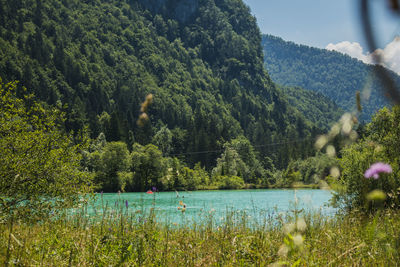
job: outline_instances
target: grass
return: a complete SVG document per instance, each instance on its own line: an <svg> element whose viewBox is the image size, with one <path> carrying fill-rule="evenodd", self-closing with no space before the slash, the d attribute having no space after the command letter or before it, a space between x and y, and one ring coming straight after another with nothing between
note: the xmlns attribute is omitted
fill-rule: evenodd
<svg viewBox="0 0 400 267"><path fill-rule="evenodd" d="M289 266L393 266L400 262L400 211L382 211L373 216L361 215L357 213L327 218L317 214L304 214L296 212L285 216L281 215L266 218L264 223L250 226L246 215L232 212L227 215L223 224L215 225L213 218L205 219L192 225L177 225L158 222L156 214L151 210L146 214L130 212L122 204L117 211L106 211L96 220L87 216L84 209L73 215L64 215L52 220L48 219L38 223L17 222L0 224L0 265L21 266L180 266L266 266L279 263ZM307 225L306 229L295 228L296 217L303 218Z"/></svg>

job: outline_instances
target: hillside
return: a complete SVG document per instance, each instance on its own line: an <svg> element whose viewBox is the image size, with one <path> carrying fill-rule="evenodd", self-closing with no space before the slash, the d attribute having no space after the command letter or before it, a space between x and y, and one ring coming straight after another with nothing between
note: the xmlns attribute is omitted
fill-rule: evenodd
<svg viewBox="0 0 400 267"><path fill-rule="evenodd" d="M356 91L362 91L365 86L371 89L371 93L369 99L362 99L363 112L360 116L361 120L369 121L372 115L381 108L389 104L382 94L382 86L377 78L373 75L371 66L367 65L360 61L338 52L315 48L284 41L283 39L269 35L262 35L262 44L264 52L264 65L273 80L280 84L288 86L296 86L321 93L331 99L339 106L346 111L352 111L355 107L355 95ZM392 73L396 80L400 82L400 77Z"/></svg>
<svg viewBox="0 0 400 267"><path fill-rule="evenodd" d="M303 89L299 87L282 87L281 89L285 95L290 105L294 107L306 118L313 123L320 129L326 132L328 132L333 123L338 121L343 114L343 110L339 107L331 100L322 94L314 91Z"/></svg>
<svg viewBox="0 0 400 267"><path fill-rule="evenodd" d="M75 132L87 125L93 138L103 131L108 141L123 140L130 148L133 143L148 144L167 129L172 135L164 141L164 155L176 155L192 166L199 161L209 169L215 164L220 152L196 153L200 151L221 151L225 142L244 135L257 150L259 159L267 157L273 160L277 167L284 167L293 158L304 157L313 153L313 138L319 131L316 127L288 103L282 92L278 89L264 70L260 31L248 8L240 0L208 1L115 1L95 0L91 1L29 0L6 1L0 0L0 46L0 76L6 81L17 80L36 94L39 99L51 105L61 106L67 114L66 128ZM148 93L154 94L154 101L149 110L150 122L139 128L136 122L140 114L140 105Z"/></svg>

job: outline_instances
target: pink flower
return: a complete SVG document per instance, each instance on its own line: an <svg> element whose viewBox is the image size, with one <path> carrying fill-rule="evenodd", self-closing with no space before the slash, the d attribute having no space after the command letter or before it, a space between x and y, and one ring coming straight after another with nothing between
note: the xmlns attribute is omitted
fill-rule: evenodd
<svg viewBox="0 0 400 267"><path fill-rule="evenodd" d="M368 170L364 173L365 178L369 178L373 177L374 179L378 179L379 177L379 173L392 173L392 169L390 165L381 162L377 162L377 163L372 164Z"/></svg>

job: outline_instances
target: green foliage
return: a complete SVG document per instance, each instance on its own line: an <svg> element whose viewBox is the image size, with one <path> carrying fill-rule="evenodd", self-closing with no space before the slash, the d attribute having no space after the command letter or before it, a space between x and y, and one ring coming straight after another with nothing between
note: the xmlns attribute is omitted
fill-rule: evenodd
<svg viewBox="0 0 400 267"><path fill-rule="evenodd" d="M126 144L122 142L106 142L104 133L101 133L96 140L93 140L89 150L85 151L82 165L87 168L95 174L96 191L112 192L123 191L129 192L138 191L146 191L155 186L159 191L176 190L196 190L200 188L206 188L210 183L209 173L198 162L192 170L177 158L164 157L158 147L152 144L143 146L135 142L132 147L132 152L129 151Z"/></svg>
<svg viewBox="0 0 400 267"><path fill-rule="evenodd" d="M168 164L167 173L161 180L163 187L164 190L184 190L186 187L186 182L182 175L181 176L183 166L182 165L178 158L169 158L168 160L167 158Z"/></svg>
<svg viewBox="0 0 400 267"><path fill-rule="evenodd" d="M263 179L266 175L266 171L258 159L258 154L253 147L249 141L249 140L242 136L232 140L226 147L230 147L236 151L241 159L247 167L243 171L241 176L246 183L256 183L259 181L256 179ZM271 172L274 168L273 163L268 168Z"/></svg>
<svg viewBox="0 0 400 267"><path fill-rule="evenodd" d="M243 188L244 184L244 182L242 178L234 175L230 175L228 176L224 175L222 176L217 176L213 177L213 185L217 186L219 190L220 189L239 189Z"/></svg>
<svg viewBox="0 0 400 267"><path fill-rule="evenodd" d="M269 35L262 35L262 44L264 52L264 64L269 73L274 81L285 86L295 86L318 92L329 98L345 111L351 111L355 109L356 105L356 91L362 91L366 85L371 89L370 95L367 99L363 94L361 97L362 113L360 117L361 121L369 121L374 113L385 106L389 105L388 101L383 97L384 88L378 77L374 75L373 67L351 57L338 52L319 49L284 41L280 38ZM392 72L391 74L398 83L400 82L400 77Z"/></svg>
<svg viewBox="0 0 400 267"><path fill-rule="evenodd" d="M135 143L133 146L133 150L131 154L131 171L134 173L133 184L127 187L127 191L144 191L150 189L154 186L158 188L159 190L163 190L162 182L161 180L166 174L167 168L165 160L162 156L162 152L155 146L151 144L145 146Z"/></svg>
<svg viewBox="0 0 400 267"><path fill-rule="evenodd" d="M92 177L88 172L82 171L80 165L82 145L76 145L70 136L65 133L61 126L63 122L63 114L57 109L47 109L35 100L32 94L27 94L25 87L18 92L16 82L5 84L0 80L0 200L0 217L13 215L26 218L37 219L58 211L65 207L70 207L77 203L82 195L90 191Z"/></svg>
<svg viewBox="0 0 400 267"><path fill-rule="evenodd" d="M257 158L257 154L250 142L245 137L241 136L224 145L225 150L217 160L217 165L212 171L212 178L213 184L225 189L230 188L239 188L241 184L246 183L267 185L264 181L268 173L263 167ZM242 182L238 183L238 176ZM273 164L269 168L274 169Z"/></svg>
<svg viewBox="0 0 400 267"><path fill-rule="evenodd" d="M172 137L173 139L172 132L165 126L163 126L154 136L151 143L157 146L163 153L167 155L171 152L172 148Z"/></svg>
<svg viewBox="0 0 400 267"><path fill-rule="evenodd" d="M305 184L318 184L320 180L325 180L329 174L330 170L333 166L337 166L338 160L325 154L321 153L317 153L317 155L313 157L310 157L304 160L297 160L290 163L285 171L287 175L288 179L287 185L296 181L301 182ZM294 176L292 175L297 174Z"/></svg>
<svg viewBox="0 0 400 267"><path fill-rule="evenodd" d="M134 1L100 0L96 1L18 0L18 5L11 1L0 1L1 18L0 29L0 75L9 81L18 79L41 99L49 104L62 106L66 116L66 128L76 132L86 126L90 129L91 137L95 139L102 131L108 141L122 141L128 144L129 149L134 142L146 145L152 142L166 155L176 155L191 167L199 161L208 170L214 168L218 153L186 153L191 152L221 150L226 142L244 135L257 150L259 161L267 156L271 158L277 168L284 168L290 160L313 155L312 149L305 149L310 143L293 143L289 146L278 146L271 148L263 145L271 143L282 143L296 139L309 138L311 143L318 130L287 103L286 99L271 81L263 67L261 37L256 21L245 4L239 0L175 1ZM150 120L144 127L139 127L136 122L140 114L140 104L148 93L154 94L154 101L148 112Z"/></svg>
<svg viewBox="0 0 400 267"><path fill-rule="evenodd" d="M142 214L131 208L126 209L124 202L117 202L116 210L104 209L105 215L97 221L86 217L85 208L80 209L71 217L53 218L34 225L30 224L16 224L12 230L7 224L0 224L0 263L11 266L16 263L25 266L33 265L42 262L52 266L124 265L131 266L186 266L191 264L205 266L267 266L279 263L288 266L393 266L400 260L399 242L400 230L400 215L398 211L389 210L369 217L358 213L328 218L320 214L304 215L306 227L302 244L298 245L297 232L288 233L290 218L282 218L281 214L266 216L264 223L252 223L254 219L249 217L246 212L228 211L223 218L207 213L205 219L188 224L174 225L160 222L156 213ZM293 249L284 254L283 240ZM292 229L299 229L297 220L296 226L292 224ZM177 215L184 217L179 210L175 210Z"/></svg>
<svg viewBox="0 0 400 267"><path fill-rule="evenodd" d="M89 157L91 162L90 165L93 166L93 170L95 173L95 181L102 190L106 192L116 192L125 188L126 184L131 182L129 171L131 164L131 160L129 152L125 143L121 142L111 142L104 144L104 147L100 147L100 150L97 150L91 153ZM101 140L101 136L97 139Z"/></svg>
<svg viewBox="0 0 400 267"><path fill-rule="evenodd" d="M248 174L249 170L248 166L247 166L241 158L236 150L228 146L227 145L221 157L217 160L217 166L213 169L212 174L213 172L213 176L225 175L232 176L245 176Z"/></svg>
<svg viewBox="0 0 400 267"><path fill-rule="evenodd" d="M322 94L318 92L304 89L297 87L282 87L282 91L284 92L287 97L289 103L295 107L302 115L310 121L314 123L318 128L328 132L333 123L337 122L339 120L343 113L342 109L340 108L333 102Z"/></svg>
<svg viewBox="0 0 400 267"><path fill-rule="evenodd" d="M339 182L341 186L337 193L335 200L337 205L352 208L368 209L373 208L371 202L367 200L367 195L372 191L377 189L383 191L387 196L385 203L385 207L400 208L400 182L399 178L400 148L400 106L394 106L392 110L385 108L381 110L372 118L372 122L366 126L364 138L358 142L344 149L342 153L342 158L340 161L342 172ZM388 174L380 174L378 179L364 177L365 172L374 162L383 162L391 165L394 173Z"/></svg>
<svg viewBox="0 0 400 267"><path fill-rule="evenodd" d="M287 181L286 181L289 186L291 186L295 183L300 182L301 178L301 175L299 171L292 171L287 174Z"/></svg>

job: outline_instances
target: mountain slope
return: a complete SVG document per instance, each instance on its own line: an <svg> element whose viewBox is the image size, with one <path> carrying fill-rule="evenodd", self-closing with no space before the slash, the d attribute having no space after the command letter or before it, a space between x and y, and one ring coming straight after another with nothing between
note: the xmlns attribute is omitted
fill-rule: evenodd
<svg viewBox="0 0 400 267"><path fill-rule="evenodd" d="M298 45L292 42L287 42L280 38L269 35L262 35L262 44L264 52L264 63L266 68L274 81L280 84L288 86L298 86L310 90L316 91L321 93L337 103L342 108L347 111L353 110L355 106L355 95L356 91L362 91L365 86L371 90L369 99L362 99L363 111L361 115L361 120L370 120L371 116L379 109L389 104L382 94L382 86L378 78L374 76L371 66L365 64L358 60L337 52L314 48L303 45ZM392 73L396 80L400 82L400 77Z"/></svg>
<svg viewBox="0 0 400 267"><path fill-rule="evenodd" d="M309 90L304 89L297 87L283 87L281 88L285 95L288 100L289 104L296 108L302 115L316 125L317 127L326 132L328 132L333 123L337 122L343 114L343 110L340 108L332 101L320 93Z"/></svg>
<svg viewBox="0 0 400 267"><path fill-rule="evenodd" d="M169 153L178 155L191 165L199 161L208 168L214 166L218 153L196 153L200 151L219 151L226 142L243 134L257 148L260 158L270 157L278 167L286 166L290 159L309 155L313 153L312 143L318 129L289 104L264 70L260 34L255 19L241 0L165 0L141 1L94 0L86 1L66 0L22 0L0 1L0 41L0 75L5 80L20 80L21 84L32 90L42 101L62 107L67 114L66 129L77 131L88 124L93 138L103 131L108 141L122 140L130 145L134 142L148 144L166 125L172 134ZM140 104L148 93L154 94L154 102L149 110L150 122L141 127L135 124L140 114ZM290 140L290 145L270 146L269 144L284 143Z"/></svg>

